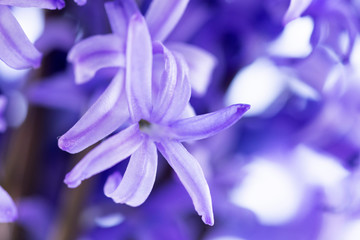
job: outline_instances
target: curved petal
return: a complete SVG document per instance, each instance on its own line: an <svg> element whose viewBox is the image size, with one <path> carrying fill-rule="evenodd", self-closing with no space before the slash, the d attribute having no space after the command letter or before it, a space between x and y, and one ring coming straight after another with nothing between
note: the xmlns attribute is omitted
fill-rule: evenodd
<svg viewBox="0 0 360 240"><path fill-rule="evenodd" d="M95 75L97 71L103 68L112 67L125 67L125 44L123 40L118 36L114 34L108 34L106 35L99 35L88 38L80 42L73 47L70 51L68 56L68 60L74 64L75 79L76 83L80 84L86 82L91 79Z"/></svg>
<svg viewBox="0 0 360 240"><path fill-rule="evenodd" d="M62 9L65 5L65 1L63 0L0 0L0 5L7 5L19 7L32 7L43 8L52 10L57 9Z"/></svg>
<svg viewBox="0 0 360 240"><path fill-rule="evenodd" d="M136 13L139 13L139 10L137 6L133 0L116 0L114 1L105 3L105 8L110 24L112 31L121 37L126 38L128 27L129 22L132 15Z"/></svg>
<svg viewBox="0 0 360 240"><path fill-rule="evenodd" d="M156 41L164 41L166 38L176 25L182 16L188 4L189 0L153 0L146 14L146 18L152 38Z"/></svg>
<svg viewBox="0 0 360 240"><path fill-rule="evenodd" d="M227 129L238 121L243 115L246 111L250 109L250 105L244 104L237 104L225 108L218 111L189 118L179 120L171 124L170 127L175 136L174 138L180 141L197 140L207 138L216 134L223 130Z"/></svg>
<svg viewBox="0 0 360 240"><path fill-rule="evenodd" d="M119 72L105 91L76 124L72 128L59 138L58 142L59 148L70 153L75 153L79 152L107 136L114 131L126 121L129 117L125 95L123 90L124 80L123 82L124 75L124 71L119 69Z"/></svg>
<svg viewBox="0 0 360 240"><path fill-rule="evenodd" d="M33 45L27 37L19 24L13 15L8 7L0 5L0 59L6 63L9 66L16 69L21 69L33 67L39 67L41 62L41 54Z"/></svg>
<svg viewBox="0 0 360 240"><path fill-rule="evenodd" d="M153 96L154 100L154 107L152 117L155 121L159 121L166 113L168 111L174 95L178 77L177 72L177 64L174 55L161 43L158 42L153 44L154 52L155 56L160 53L164 60L159 63L164 65L158 67L163 73L161 74L156 74L152 76L153 80L154 88L157 89L157 96ZM154 65L156 64L154 56Z"/></svg>
<svg viewBox="0 0 360 240"><path fill-rule="evenodd" d="M144 18L139 14L135 14L130 20L127 40L126 57L126 89L128 100L130 114L132 119L136 122L143 118L148 119L150 115L152 104L152 47L150 35Z"/></svg>
<svg viewBox="0 0 360 240"><path fill-rule="evenodd" d="M80 185L82 181L113 166L126 158L136 151L143 141L143 136L140 134L138 124L134 124L126 129L109 138L87 154L66 176L64 181L70 188L74 188Z"/></svg>
<svg viewBox="0 0 360 240"><path fill-rule="evenodd" d="M145 201L149 195L153 187L155 180L156 176L157 164L157 150L155 144L151 140L147 139L143 143L132 155L130 159L129 163L124 175L123 179L118 175L112 175L108 180L105 186L105 194L113 199L116 203L125 203L133 207L141 205ZM115 187L118 183L118 185L115 189Z"/></svg>
<svg viewBox="0 0 360 240"><path fill-rule="evenodd" d="M119 185L122 179L122 175L118 172L115 172L108 177L104 186L104 194L109 197L116 189Z"/></svg>
<svg viewBox="0 0 360 240"><path fill-rule="evenodd" d="M17 217L17 210L15 204L7 192L0 186L0 223L9 222L10 222L14 221Z"/></svg>
<svg viewBox="0 0 360 240"><path fill-rule="evenodd" d="M165 112L164 116L161 120L164 124L175 119L179 119L182 113L185 109L190 100L191 94L191 87L190 83L188 79L188 68L184 60L179 56L175 55L175 59L177 64L177 80L174 92L171 97L171 101ZM164 94L169 94L168 92Z"/></svg>
<svg viewBox="0 0 360 240"><path fill-rule="evenodd" d="M211 79L213 71L217 63L216 57L204 50L200 48L188 44L180 43L171 43L166 46L171 50L182 55L188 65L189 69L189 78L191 86L194 91L194 93L200 96L205 94Z"/></svg>
<svg viewBox="0 0 360 240"><path fill-rule="evenodd" d="M314 0L291 0L290 5L288 9L283 18L283 24L285 25L291 21L301 16L301 15L309 6L312 2Z"/></svg>
<svg viewBox="0 0 360 240"><path fill-rule="evenodd" d="M180 180L191 197L196 210L202 218L203 222L209 225L213 225L214 221L210 191L202 170L201 167L195 158L184 148L182 144L174 141L165 141L157 144L158 148L161 153L167 160L170 165L174 170L177 174Z"/></svg>

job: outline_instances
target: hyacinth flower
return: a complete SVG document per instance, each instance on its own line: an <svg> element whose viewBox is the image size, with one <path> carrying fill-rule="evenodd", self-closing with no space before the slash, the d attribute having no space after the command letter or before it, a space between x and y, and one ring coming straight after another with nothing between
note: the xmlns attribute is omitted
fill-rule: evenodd
<svg viewBox="0 0 360 240"><path fill-rule="evenodd" d="M125 67L124 56L126 45L126 40L127 28L130 17L135 13L141 14L134 0L127 0L119 1L117 0L113 2L106 2L105 7L113 33L114 34L98 35L83 40L73 47L68 56L68 60L74 64L75 80L79 84L89 81L96 73L99 69L111 67ZM165 44L169 49L183 55L190 69L191 84L195 94L202 95L206 92L207 87L211 78L211 74L216 64L216 59L209 53L195 46L183 43L175 42L170 42ZM180 19L188 4L189 0L172 1L153 0L145 16L148 27L151 35L152 41L157 41L164 42Z"/></svg>
<svg viewBox="0 0 360 240"><path fill-rule="evenodd" d="M119 88L125 84L128 106L131 122L130 126L106 140L84 157L65 178L65 182L71 189L79 186L82 181L117 164L131 155L130 161L123 178L117 173L110 176L104 188L105 195L112 198L116 203L125 203L131 206L137 206L143 203L151 192L155 180L157 164L157 148L175 171L191 197L197 211L201 215L204 222L210 225L214 224L210 192L202 170L195 158L185 149L181 142L206 138L211 136L229 127L239 120L244 113L249 109L249 105L242 104L234 105L212 113L187 118L188 114L187 108L191 93L191 87L188 80L188 70L186 64L180 55L175 55L160 43L155 43L153 48L147 25L141 14L136 14L130 19L127 37L125 83L121 83L122 70L116 77ZM74 144L68 145L62 136L59 140L59 147L66 151L72 150ZM94 129L90 127L84 131L95 132L108 131L108 126L102 125ZM82 121L93 121L92 116L86 119L86 113ZM104 117L116 121L111 114Z"/></svg>
<svg viewBox="0 0 360 240"><path fill-rule="evenodd" d="M15 220L17 216L17 210L15 204L7 192L0 186L0 223L9 222L11 222Z"/></svg>
<svg viewBox="0 0 360 240"><path fill-rule="evenodd" d="M76 153L81 151L110 134L129 119L129 115L124 91L122 87L123 70L125 66L125 56L126 40L130 15L135 13L141 15L137 6L133 0L125 0L123 1L107 2L105 6L114 34L100 35L93 36L78 43L69 53L68 58L74 65L75 81L80 84L85 83L92 79L98 70L106 68L120 68L119 72L114 78L106 90L78 122L77 124L60 138L61 148L71 153ZM213 56L196 47L185 44L177 43L172 43L171 46L175 53L183 56L187 62L189 67L191 84L194 91L200 94L205 91L210 74L215 66L215 61ZM151 5L147 13L147 25L150 29L151 22L155 22L157 27L162 30L161 33L150 32L152 41L155 39L159 39L163 40L170 32L180 18L187 4L188 0L176 1L165 1L154 0ZM96 131L99 126L108 126L106 128L102 127L102 131ZM160 16L162 20L156 19ZM163 16L168 16L164 20Z"/></svg>
<svg viewBox="0 0 360 240"><path fill-rule="evenodd" d="M0 0L0 59L12 68L16 69L35 68L39 67L41 63L42 54L35 48L26 35L20 25L12 14L9 6L22 7L35 7L54 10L63 8L65 4L64 0L40 0L36 1L20 0ZM86 4L86 0L75 0L80 5Z"/></svg>

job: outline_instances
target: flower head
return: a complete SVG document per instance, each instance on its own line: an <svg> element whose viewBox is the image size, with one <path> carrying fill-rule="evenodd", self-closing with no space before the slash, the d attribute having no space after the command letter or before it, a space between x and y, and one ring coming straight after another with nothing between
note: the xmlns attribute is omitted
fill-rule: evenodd
<svg viewBox="0 0 360 240"><path fill-rule="evenodd" d="M202 139L213 135L231 126L249 109L249 105L234 105L214 113L197 116L189 117L189 101L191 93L191 87L189 82L187 65L180 55L173 53L160 43L152 44L150 34L144 18L139 14L135 14L130 19L127 37L126 54L125 88L130 118L130 126L106 140L84 157L65 178L65 183L70 187L76 187L84 180L113 166L131 155L129 164L123 178L117 174L110 177L105 187L105 194L110 197L116 202L137 206L143 203L150 193L155 180L157 164L157 148L175 171L191 197L198 213L202 216L205 223L212 225L214 224L210 192L203 173L197 160L182 146L181 141ZM84 129L84 132L108 132L108 125L97 125L97 129L91 128ZM66 134L58 140L60 148L67 150ZM108 106L116 106L116 100ZM116 121L116 118L109 117L112 121ZM87 121L84 115L83 121ZM124 75L121 70L119 74Z"/></svg>

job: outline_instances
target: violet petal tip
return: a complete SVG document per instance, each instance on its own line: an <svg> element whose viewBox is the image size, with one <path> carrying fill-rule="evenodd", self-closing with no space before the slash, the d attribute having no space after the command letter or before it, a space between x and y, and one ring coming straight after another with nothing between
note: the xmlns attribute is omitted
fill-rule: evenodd
<svg viewBox="0 0 360 240"><path fill-rule="evenodd" d="M81 184L82 180L78 179L71 179L71 172L67 174L64 180L64 182L68 187L69 188L75 188L79 186Z"/></svg>

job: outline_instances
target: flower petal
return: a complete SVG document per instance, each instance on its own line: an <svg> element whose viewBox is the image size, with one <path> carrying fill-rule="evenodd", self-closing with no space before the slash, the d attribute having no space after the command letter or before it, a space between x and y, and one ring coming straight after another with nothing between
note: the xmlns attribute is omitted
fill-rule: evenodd
<svg viewBox="0 0 360 240"><path fill-rule="evenodd" d="M82 181L113 166L126 158L136 151L143 141L143 136L140 134L138 124L134 124L126 129L109 138L87 154L66 176L64 181L70 188L74 188L80 185Z"/></svg>
<svg viewBox="0 0 360 240"><path fill-rule="evenodd" d="M108 177L106 182L104 186L104 194L109 197L116 189L119 185L122 179L122 175L118 172L115 172Z"/></svg>
<svg viewBox="0 0 360 240"><path fill-rule="evenodd" d="M168 111L174 95L178 77L177 72L177 63L173 54L160 42L153 43L154 63L153 67L157 67L156 62L158 54L162 56L164 61L159 61L159 69L161 74L155 73L152 77L153 79L154 89L156 89L157 96L153 96L154 100L154 107L153 111L152 116L153 121L159 121L166 113Z"/></svg>
<svg viewBox="0 0 360 240"><path fill-rule="evenodd" d="M161 121L164 123L166 123L174 119L179 119L181 114L182 114L186 107L189 102L191 95L191 87L190 83L188 79L188 69L187 65L181 56L176 56L175 54L175 58L177 65L177 80L174 92L171 97L171 101L165 112L165 114ZM169 94L168 92L163 94Z"/></svg>
<svg viewBox="0 0 360 240"><path fill-rule="evenodd" d="M171 130L172 130L176 137L173 137L180 141L197 140L210 137L228 128L237 122L243 115L246 111L250 109L250 105L244 104L237 104L225 108L218 111L189 118L182 119L175 122L170 125Z"/></svg>
<svg viewBox="0 0 360 240"><path fill-rule="evenodd" d="M188 44L180 43L171 43L166 45L170 50L181 54L184 58L189 68L189 77L192 89L194 90L194 93L200 96L205 94L211 79L213 71L217 63L216 59L213 55L206 51L200 48Z"/></svg>
<svg viewBox="0 0 360 240"><path fill-rule="evenodd" d="M8 5L18 7L32 7L43 8L52 10L57 9L62 9L65 5L65 1L63 0L0 0L0 5Z"/></svg>
<svg viewBox="0 0 360 240"><path fill-rule="evenodd" d="M58 142L59 148L70 153L75 153L79 152L107 136L114 131L126 121L129 117L124 89L124 71L120 69L118 73L109 86L99 98L73 127L62 136L59 138Z"/></svg>
<svg viewBox="0 0 360 240"><path fill-rule="evenodd" d="M146 20L148 23L149 29L153 40L158 41L164 41L166 38L176 25L182 16L188 4L189 0L153 0L146 14Z"/></svg>
<svg viewBox="0 0 360 240"><path fill-rule="evenodd" d="M144 18L140 14L136 14L130 19L129 28L127 39L126 58L126 90L128 99L129 109L131 117L134 121L138 121L143 118L149 118L152 105L152 47L150 35Z"/></svg>
<svg viewBox="0 0 360 240"><path fill-rule="evenodd" d="M41 54L33 45L29 40L8 7L0 5L0 59L8 65L13 68L17 69L21 69L33 67L39 67L41 62Z"/></svg>
<svg viewBox="0 0 360 240"><path fill-rule="evenodd" d="M122 180L119 175L111 176L108 180L105 186L105 194L113 199L116 203L125 203L133 207L141 205L145 201L149 195L153 187L155 180L156 176L157 164L157 150L155 144L151 140L147 139L143 143L132 155L130 159L129 163ZM119 185L115 188L113 187L117 184Z"/></svg>
<svg viewBox="0 0 360 240"><path fill-rule="evenodd" d="M86 82L91 79L95 75L97 71L103 68L112 67L125 67L125 44L123 40L118 36L114 34L108 34L106 35L99 35L88 38L80 42L73 47L70 51L68 56L68 60L74 64L75 78L76 83L81 84Z"/></svg>
<svg viewBox="0 0 360 240"><path fill-rule="evenodd" d="M112 31L121 37L126 38L128 27L129 22L132 15L139 12L138 8L136 4L133 0L116 0L112 2L106 2L105 5L105 9L108 16L108 17Z"/></svg>
<svg viewBox="0 0 360 240"><path fill-rule="evenodd" d="M15 204L7 192L0 186L0 223L9 222L10 222L14 221L17 217L17 210Z"/></svg>
<svg viewBox="0 0 360 240"><path fill-rule="evenodd" d="M177 174L180 180L191 197L196 210L202 218L203 222L209 225L213 225L214 221L210 191L202 170L201 167L195 158L184 148L182 144L174 141L165 141L157 144L158 148L161 153L167 160L170 165L174 170Z"/></svg>
<svg viewBox="0 0 360 240"><path fill-rule="evenodd" d="M285 25L291 21L301 16L301 15L309 6L312 2L314 0L291 0L290 5L288 9L283 18L283 24Z"/></svg>

